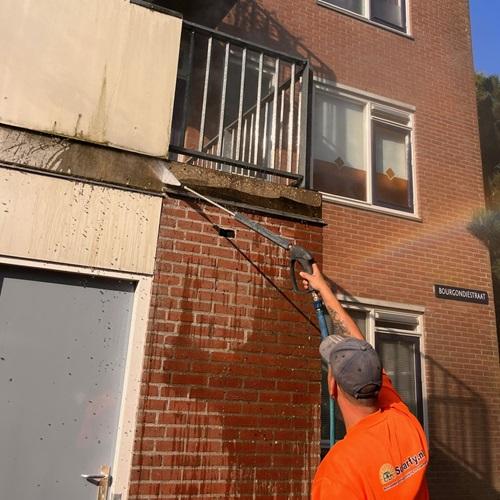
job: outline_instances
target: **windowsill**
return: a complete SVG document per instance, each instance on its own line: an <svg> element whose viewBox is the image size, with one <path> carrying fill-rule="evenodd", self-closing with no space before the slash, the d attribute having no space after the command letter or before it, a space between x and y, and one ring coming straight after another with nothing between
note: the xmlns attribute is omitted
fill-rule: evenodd
<svg viewBox="0 0 500 500"><path fill-rule="evenodd" d="M371 20L361 15L355 13L330 4L325 1L321 0L317 0L317 4L321 6L335 11L341 14L348 16L366 23L367 24L380 28L398 35L411 40L415 40L413 36L406 32L401 31L391 27Z"/></svg>
<svg viewBox="0 0 500 500"><path fill-rule="evenodd" d="M319 77L314 74L314 83L319 84L323 86L322 91L326 86L328 91L332 90L339 93L346 92L354 97L361 98L364 100L370 100L383 105L398 108L407 113L416 113L416 106L393 99L388 98L384 96L356 88L345 84Z"/></svg>
<svg viewBox="0 0 500 500"><path fill-rule="evenodd" d="M323 201L333 203L340 205L347 206L381 214L400 218L417 222L423 222L421 217L415 214L391 209L374 205L370 205L359 201L340 198L330 194L321 192Z"/></svg>
<svg viewBox="0 0 500 500"><path fill-rule="evenodd" d="M348 295L338 292L336 294L337 299L344 305L359 306L359 308L368 307L373 307L387 309L413 314L424 314L426 311L426 307L419 305L395 302L377 299ZM412 334L418 336L422 336L420 329L418 332ZM411 335L412 333L408 333L406 334Z"/></svg>

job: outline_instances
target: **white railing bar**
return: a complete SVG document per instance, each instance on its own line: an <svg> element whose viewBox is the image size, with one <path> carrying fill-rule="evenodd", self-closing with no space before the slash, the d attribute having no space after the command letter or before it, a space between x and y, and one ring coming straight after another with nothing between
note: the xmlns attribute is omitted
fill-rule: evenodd
<svg viewBox="0 0 500 500"><path fill-rule="evenodd" d="M226 43L225 47L224 70L223 69L222 88L221 99L219 120L218 139L217 152L217 156L222 156L222 151L224 124L226 98L227 80L228 72L229 56L230 44Z"/></svg>
<svg viewBox="0 0 500 500"><path fill-rule="evenodd" d="M262 139L262 158L264 162L266 157L267 151L267 138L268 130L267 132L268 127L269 105L268 101L267 103L266 101L264 108L264 127Z"/></svg>
<svg viewBox="0 0 500 500"><path fill-rule="evenodd" d="M253 153L253 143L254 127L254 123L255 115L253 114L251 115L250 124L250 129L249 146L248 163L252 163Z"/></svg>
<svg viewBox="0 0 500 500"><path fill-rule="evenodd" d="M296 168L295 172L298 173L300 169L300 159L301 143L302 109L302 98L299 98L298 107L297 130L296 154ZM301 95L304 91L303 85L303 80L302 75L299 79L299 84Z"/></svg>
<svg viewBox="0 0 500 500"><path fill-rule="evenodd" d="M254 159L253 163L257 164L258 160L259 141L260 129L260 106L262 86L263 64L263 59L264 55L262 52L259 57L259 63L258 82L256 106L255 132L254 142L255 141Z"/></svg>
<svg viewBox="0 0 500 500"><path fill-rule="evenodd" d="M275 65L274 86L273 111L272 117L271 138L271 154L270 163L267 165L271 168L275 168L276 142L276 124L277 118L278 90L279 76L280 66L280 60L276 59Z"/></svg>
<svg viewBox="0 0 500 500"><path fill-rule="evenodd" d="M243 138L242 155L242 159L244 162L245 157L247 141L247 132L248 134L247 127L248 119L246 119L244 120L243 131ZM239 173L242 173L242 169L241 168Z"/></svg>
<svg viewBox="0 0 500 500"><path fill-rule="evenodd" d="M238 114L237 138L236 151L236 159L240 161L240 152L241 132L241 128L243 112L244 87L245 85L246 61L247 50L245 47L242 52L241 72L240 87L240 94Z"/></svg>
<svg viewBox="0 0 500 500"><path fill-rule="evenodd" d="M233 129L231 132L231 141L230 158L234 159L235 141L236 135L236 131ZM232 166L230 168L231 172L234 172L236 167Z"/></svg>
<svg viewBox="0 0 500 500"><path fill-rule="evenodd" d="M281 92L280 113L279 131L278 152L278 169L281 169L282 156L283 138L284 115L284 102L285 92L284 88Z"/></svg>
<svg viewBox="0 0 500 500"><path fill-rule="evenodd" d="M198 147L199 151L203 151L203 144L205 123L208 88L210 69L212 50L212 37L208 38L207 54L207 58L205 76L203 96L202 110L200 128L199 145Z"/></svg>
<svg viewBox="0 0 500 500"><path fill-rule="evenodd" d="M291 172L292 153L293 133L294 108L295 86L295 64L292 64L291 70L290 93L290 107L289 112L288 135L288 140L287 163L287 171Z"/></svg>

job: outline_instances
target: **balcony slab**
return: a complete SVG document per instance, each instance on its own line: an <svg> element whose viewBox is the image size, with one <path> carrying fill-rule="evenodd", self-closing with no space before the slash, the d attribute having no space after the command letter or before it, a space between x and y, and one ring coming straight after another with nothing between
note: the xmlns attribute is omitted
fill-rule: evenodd
<svg viewBox="0 0 500 500"><path fill-rule="evenodd" d="M322 198L320 193L310 190L276 183L252 177L247 177L225 172L177 162L169 162L169 169L181 183L186 185L209 197L226 204L241 206L259 212L275 214L321 223ZM168 193L183 194L182 189L174 188L169 188Z"/></svg>

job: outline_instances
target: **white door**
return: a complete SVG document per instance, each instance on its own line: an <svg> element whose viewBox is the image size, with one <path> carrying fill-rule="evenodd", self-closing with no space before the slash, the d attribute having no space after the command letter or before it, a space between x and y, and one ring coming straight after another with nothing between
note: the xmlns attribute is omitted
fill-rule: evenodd
<svg viewBox="0 0 500 500"><path fill-rule="evenodd" d="M98 488L83 478L81 474L98 475L102 465L109 465L113 474L113 463L135 286L134 282L0 265L0 391L1 397L0 426L0 499L16 500L96 500Z"/></svg>

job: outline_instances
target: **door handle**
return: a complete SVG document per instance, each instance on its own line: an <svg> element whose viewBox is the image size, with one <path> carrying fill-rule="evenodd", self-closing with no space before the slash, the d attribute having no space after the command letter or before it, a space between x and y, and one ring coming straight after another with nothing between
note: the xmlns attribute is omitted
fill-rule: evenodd
<svg viewBox="0 0 500 500"><path fill-rule="evenodd" d="M101 466L100 474L91 475L85 474L81 474L81 477L92 484L98 486L97 500L106 500L109 487L111 483L112 478L110 474L110 466L106 465Z"/></svg>

